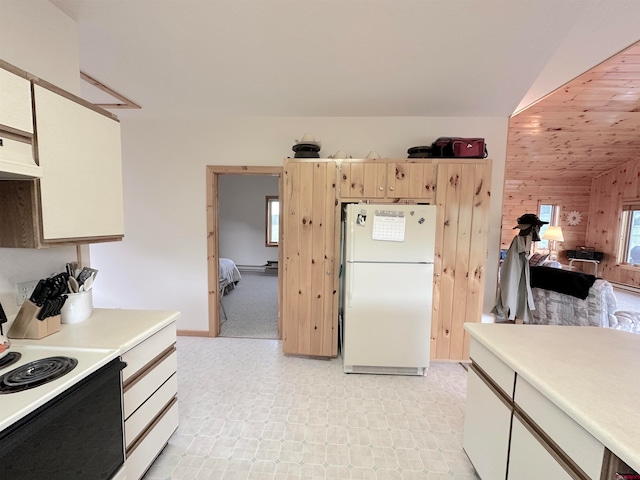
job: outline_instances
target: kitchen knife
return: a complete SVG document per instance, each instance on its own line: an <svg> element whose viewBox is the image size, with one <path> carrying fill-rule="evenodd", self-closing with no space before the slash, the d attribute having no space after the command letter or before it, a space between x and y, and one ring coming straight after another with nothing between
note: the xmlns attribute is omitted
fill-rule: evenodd
<svg viewBox="0 0 640 480"><path fill-rule="evenodd" d="M98 270L87 267L83 267L83 268L77 277L78 284L81 285L91 276L93 275L94 279L97 276Z"/></svg>

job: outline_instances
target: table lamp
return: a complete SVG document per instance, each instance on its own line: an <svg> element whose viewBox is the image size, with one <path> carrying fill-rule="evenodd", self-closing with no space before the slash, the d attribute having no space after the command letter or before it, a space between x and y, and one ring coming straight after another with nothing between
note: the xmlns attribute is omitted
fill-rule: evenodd
<svg viewBox="0 0 640 480"><path fill-rule="evenodd" d="M564 239L561 227L557 226L548 226L545 231L541 238L549 241L550 243L549 254L550 260L556 260L556 255L554 254L556 246L556 242L563 242Z"/></svg>

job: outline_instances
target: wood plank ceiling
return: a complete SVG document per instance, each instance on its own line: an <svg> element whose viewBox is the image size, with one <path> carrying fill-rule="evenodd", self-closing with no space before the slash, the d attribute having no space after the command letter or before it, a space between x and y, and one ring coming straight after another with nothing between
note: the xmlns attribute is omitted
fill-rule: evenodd
<svg viewBox="0 0 640 480"><path fill-rule="evenodd" d="M593 178L622 164L640 157L640 46L639 42L571 81L534 104L511 117L509 124L505 180L535 180L540 183L561 183L567 185L590 185Z"/></svg>

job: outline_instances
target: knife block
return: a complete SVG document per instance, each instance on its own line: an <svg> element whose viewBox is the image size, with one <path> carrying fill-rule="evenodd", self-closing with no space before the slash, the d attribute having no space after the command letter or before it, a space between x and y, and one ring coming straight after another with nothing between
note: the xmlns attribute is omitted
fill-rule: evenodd
<svg viewBox="0 0 640 480"><path fill-rule="evenodd" d="M21 308L16 317L7 334L7 338L22 339L40 339L59 331L61 327L60 315L49 317L43 320L39 320L37 316L42 309L26 298L23 303Z"/></svg>

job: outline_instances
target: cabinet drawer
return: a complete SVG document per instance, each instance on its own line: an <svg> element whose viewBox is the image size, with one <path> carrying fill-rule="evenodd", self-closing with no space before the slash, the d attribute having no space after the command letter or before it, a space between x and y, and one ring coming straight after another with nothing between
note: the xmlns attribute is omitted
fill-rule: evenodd
<svg viewBox="0 0 640 480"><path fill-rule="evenodd" d="M509 398L513 398L513 393L515 381L515 372L485 347L473 338L471 338L470 347L470 359L485 372L503 391Z"/></svg>
<svg viewBox="0 0 640 480"><path fill-rule="evenodd" d="M165 411L153 428L142 440L127 457L125 462L126 476L127 480L136 480L141 478L168 441L171 436L178 426L178 406L175 402L170 408Z"/></svg>
<svg viewBox="0 0 640 480"><path fill-rule="evenodd" d="M177 359L175 349L169 355L165 357L153 368L147 371L145 375L139 377L127 387L124 390L124 416L125 420L129 418L163 383L177 371Z"/></svg>
<svg viewBox="0 0 640 480"><path fill-rule="evenodd" d="M125 448L128 449L132 444L152 422L157 415L162 411L164 407L170 403L177 393L177 374L173 374L160 388L137 409L125 422Z"/></svg>
<svg viewBox="0 0 640 480"><path fill-rule="evenodd" d="M172 323L122 355L122 360L128 365L122 372L125 389L128 380L149 365L168 348L176 342L176 330L175 323Z"/></svg>
<svg viewBox="0 0 640 480"><path fill-rule="evenodd" d="M554 441L557 445L590 478L599 479L605 451L603 445L525 380L519 377L516 385L515 404L549 437Z"/></svg>

